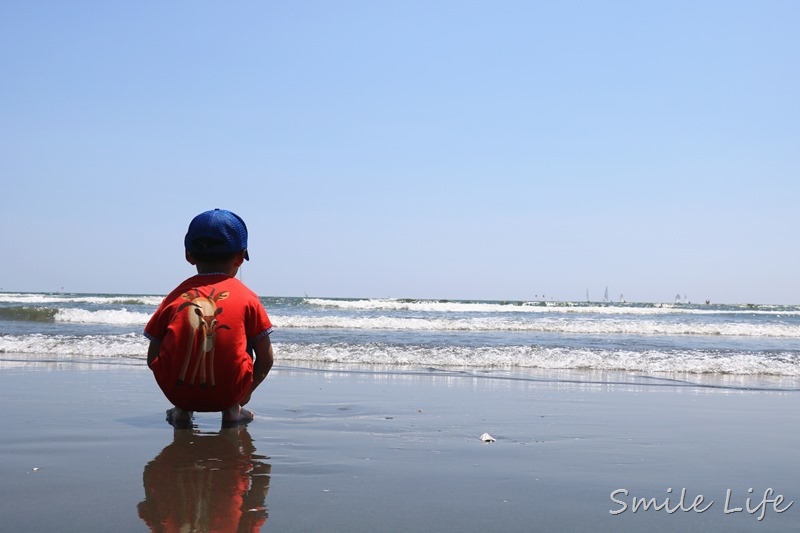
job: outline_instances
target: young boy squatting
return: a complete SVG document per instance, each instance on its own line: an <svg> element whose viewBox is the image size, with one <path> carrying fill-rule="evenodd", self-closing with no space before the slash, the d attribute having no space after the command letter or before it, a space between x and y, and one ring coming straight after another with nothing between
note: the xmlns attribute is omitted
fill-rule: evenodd
<svg viewBox="0 0 800 533"><path fill-rule="evenodd" d="M186 260L197 268L197 274L184 281L165 298L145 327L145 336L150 340L147 363L164 395L175 406L167 411L167 421L172 425L189 423L194 412L221 412L223 423L247 422L253 419L253 413L245 408L253 392L264 380L272 367L274 358L269 335L274 328L257 295L235 277L244 260L249 260L246 225L238 215L226 210L216 209L199 214L192 220L184 240Z"/></svg>

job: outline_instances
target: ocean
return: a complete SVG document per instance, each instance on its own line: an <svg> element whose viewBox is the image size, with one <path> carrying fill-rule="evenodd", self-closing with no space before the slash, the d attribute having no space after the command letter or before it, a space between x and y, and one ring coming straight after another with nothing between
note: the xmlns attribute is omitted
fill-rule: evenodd
<svg viewBox="0 0 800 533"><path fill-rule="evenodd" d="M276 328L272 336L278 367L323 368L336 371L418 372L605 384L624 383L740 389L800 390L800 305L574 302L288 297L261 298ZM100 365L145 365L147 342L141 331L164 295L29 293L0 293L0 361L6 365L48 365L78 362Z"/></svg>

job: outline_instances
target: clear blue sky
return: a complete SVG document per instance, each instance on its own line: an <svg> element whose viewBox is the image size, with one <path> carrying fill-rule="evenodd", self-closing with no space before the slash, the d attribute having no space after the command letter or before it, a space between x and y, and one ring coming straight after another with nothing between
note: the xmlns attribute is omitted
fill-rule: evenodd
<svg viewBox="0 0 800 533"><path fill-rule="evenodd" d="M3 184L0 283L2 290L164 293L193 272L183 258L182 239L191 217L218 206L242 214L250 229L251 262L244 266L243 280L261 295L529 299L537 295L573 301L623 293L629 301L670 301L679 292L694 301L800 303L800 213L800 1L546 2L524 1L374 1L298 2L6 2L0 9L0 174Z"/></svg>

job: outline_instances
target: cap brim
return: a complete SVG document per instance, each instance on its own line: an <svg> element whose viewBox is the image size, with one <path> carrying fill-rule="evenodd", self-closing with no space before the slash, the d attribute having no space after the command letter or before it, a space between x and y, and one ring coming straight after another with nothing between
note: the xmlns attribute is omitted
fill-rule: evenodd
<svg viewBox="0 0 800 533"><path fill-rule="evenodd" d="M244 259L249 261L250 260L249 253L247 249L245 249L244 252Z"/></svg>

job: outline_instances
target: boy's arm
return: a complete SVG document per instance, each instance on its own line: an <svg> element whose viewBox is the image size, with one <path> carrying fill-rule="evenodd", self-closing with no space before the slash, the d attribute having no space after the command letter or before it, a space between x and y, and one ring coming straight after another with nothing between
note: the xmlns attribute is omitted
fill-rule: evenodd
<svg viewBox="0 0 800 533"><path fill-rule="evenodd" d="M253 348L255 353L255 357L253 375L253 382L250 390L241 403L242 406L246 405L250 400L251 395L267 376L274 362L274 353L269 335L265 335L254 342Z"/></svg>
<svg viewBox="0 0 800 533"><path fill-rule="evenodd" d="M159 356L160 350L161 341L155 339L151 339L149 344L147 358L147 364L150 368L154 360Z"/></svg>

